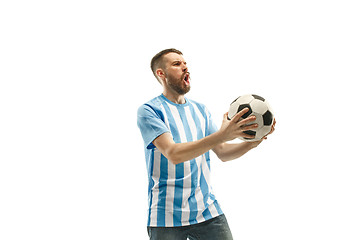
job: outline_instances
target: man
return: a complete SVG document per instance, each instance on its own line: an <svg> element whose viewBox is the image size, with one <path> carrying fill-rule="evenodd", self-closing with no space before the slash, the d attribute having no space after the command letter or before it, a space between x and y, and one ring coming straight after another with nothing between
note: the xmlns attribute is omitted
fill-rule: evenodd
<svg viewBox="0 0 360 240"><path fill-rule="evenodd" d="M225 143L240 136L250 138L254 137L244 133L244 131L256 129L257 125L252 122L256 119L253 115L239 122L240 117L249 110L244 109L234 116L232 120L228 120L226 112L221 127L218 131L212 120L211 115L204 105L186 98L185 94L190 90L190 74L181 52L175 49L166 49L155 55L151 62L151 68L156 78L163 85L163 93L140 107L138 111L138 118L137 122L143 137L148 174L149 185L148 192L149 203L148 220L148 232L150 239L171 240L202 239L215 239L224 240L233 239L225 217L213 193L210 183L210 161L209 150L213 150L221 161L229 161L240 157L250 150L258 146L262 140L257 142L245 142L234 144Z"/></svg>

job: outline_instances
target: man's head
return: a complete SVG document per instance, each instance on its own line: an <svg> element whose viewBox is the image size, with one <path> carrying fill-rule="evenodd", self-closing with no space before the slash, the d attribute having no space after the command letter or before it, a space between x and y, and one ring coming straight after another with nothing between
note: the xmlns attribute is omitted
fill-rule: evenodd
<svg viewBox="0 0 360 240"><path fill-rule="evenodd" d="M151 62L151 68L154 75L157 79L163 86L163 87L176 92L182 96L190 90L190 78L187 66L181 52L178 50L172 48L170 49L166 49L160 52L154 56Z"/></svg>

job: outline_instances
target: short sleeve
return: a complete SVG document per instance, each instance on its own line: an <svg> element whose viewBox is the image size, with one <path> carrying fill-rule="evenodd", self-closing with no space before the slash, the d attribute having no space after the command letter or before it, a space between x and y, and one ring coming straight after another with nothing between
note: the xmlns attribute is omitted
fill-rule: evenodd
<svg viewBox="0 0 360 240"><path fill-rule="evenodd" d="M170 132L163 119L161 112L155 110L151 107L147 105L143 105L139 107L137 115L137 124L141 132L143 138L144 144L146 148L150 149L155 147L152 143L154 139L155 139L162 134L166 132Z"/></svg>

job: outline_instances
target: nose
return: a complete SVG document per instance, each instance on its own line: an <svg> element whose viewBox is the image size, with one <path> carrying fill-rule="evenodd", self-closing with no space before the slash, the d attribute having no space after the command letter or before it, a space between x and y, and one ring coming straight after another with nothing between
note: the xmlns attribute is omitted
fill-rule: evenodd
<svg viewBox="0 0 360 240"><path fill-rule="evenodd" d="M183 65L183 72L187 72L188 70L187 66L184 64Z"/></svg>

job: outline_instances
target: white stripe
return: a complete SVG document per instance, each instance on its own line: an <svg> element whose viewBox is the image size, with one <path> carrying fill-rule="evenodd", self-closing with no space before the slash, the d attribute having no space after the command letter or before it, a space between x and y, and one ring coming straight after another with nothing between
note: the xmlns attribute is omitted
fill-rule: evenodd
<svg viewBox="0 0 360 240"><path fill-rule="evenodd" d="M188 202L189 197L191 193L191 174L190 161L186 161L185 163L184 161L184 168L183 189L182 210L182 217L181 221L183 225L187 225L189 224L190 210ZM180 136L180 140L182 143L186 143L187 141L185 130L184 126L181 120L180 114L176 106L170 105L169 106L172 113L177 126L178 131Z"/></svg>
<svg viewBox="0 0 360 240"><path fill-rule="evenodd" d="M219 214L215 206L215 205L211 199L212 204L211 202L211 205L209 205L209 210L213 218L214 217L215 217L219 215Z"/></svg>
<svg viewBox="0 0 360 240"><path fill-rule="evenodd" d="M208 164L206 161L206 159L204 156L202 163L202 168L203 174L210 192L211 188L210 185L211 187L210 171Z"/></svg>
<svg viewBox="0 0 360 240"><path fill-rule="evenodd" d="M168 177L166 195L166 209L165 222L165 226L172 226L174 225L173 220L173 210L174 196L175 176L176 175L175 166L171 161L168 161ZM172 214L167 214L167 213L171 213Z"/></svg>
<svg viewBox="0 0 360 240"><path fill-rule="evenodd" d="M202 169L204 176L205 179L208 186L211 186L210 171L208 164L206 161L206 160L205 156L202 160L203 160L202 163Z"/></svg>
<svg viewBox="0 0 360 240"><path fill-rule="evenodd" d="M168 117L166 113L166 111L163 105L161 105L161 110L164 116L165 123L167 126L170 132L170 126L168 121Z"/></svg>
<svg viewBox="0 0 360 240"><path fill-rule="evenodd" d="M209 195L210 193L214 195L213 192L211 185L210 172L210 170L205 158L202 164L202 169L204 176L205 179L209 190ZM214 205L214 200L213 200L209 197L207 200L207 204L210 206L209 209L210 212L213 217L218 215L218 213L216 208Z"/></svg>
<svg viewBox="0 0 360 240"><path fill-rule="evenodd" d="M202 115L201 112L197 105L195 104L193 104L194 109L195 113L196 113L201 125L202 133L203 131L203 135L205 138L205 120L207 120L203 117L203 113Z"/></svg>
<svg viewBox="0 0 360 240"><path fill-rule="evenodd" d="M203 200L202 202L203 198L203 195L201 191L200 187L197 187L195 194L197 197L196 198L198 205L198 212L196 218L197 222L199 223L205 221L205 219L202 213L205 211L205 206Z"/></svg>
<svg viewBox="0 0 360 240"><path fill-rule="evenodd" d="M194 141L198 140L197 135L197 128L194 120L189 108L187 108L185 109L186 117L188 121L192 136L193 140Z"/></svg>

